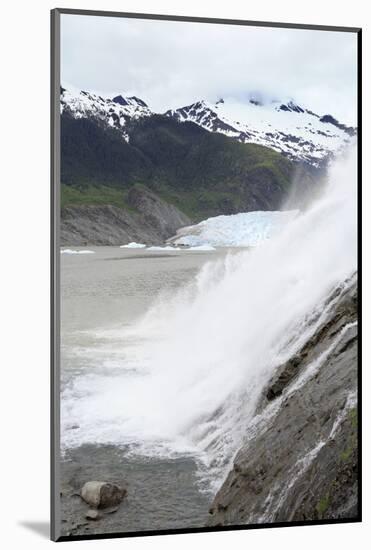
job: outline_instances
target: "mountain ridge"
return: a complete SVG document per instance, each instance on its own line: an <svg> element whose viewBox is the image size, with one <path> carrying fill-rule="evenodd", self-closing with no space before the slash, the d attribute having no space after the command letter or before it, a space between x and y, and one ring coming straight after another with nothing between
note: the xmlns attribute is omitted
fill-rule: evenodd
<svg viewBox="0 0 371 550"><path fill-rule="evenodd" d="M93 244L101 240L93 229L95 212L100 225L114 229L112 221L116 219L118 231L122 224L132 225L128 235L138 234L138 221L135 217L135 208L127 199L131 189L140 185L162 201L162 211L169 213L173 207L179 213L178 226L172 225L174 232L182 226L181 214L188 220L184 225L222 214L227 215L256 210L280 210L291 199L290 208L301 207L323 175L319 168L310 164L291 160L273 149L262 144L245 143L219 131L212 132L192 121L179 122L175 117L153 113L144 101L134 96L115 95L110 99L83 91L73 95L62 87L61 108L61 189L62 209L68 208L68 227L64 233L64 244L73 244L81 241ZM152 230L148 242L158 241L173 235L161 232L159 224L155 224L156 236ZM119 212L107 210L105 206L126 210L129 215L123 218ZM80 216L81 234L77 236ZM106 235L105 242L110 242L110 238Z"/></svg>
<svg viewBox="0 0 371 550"><path fill-rule="evenodd" d="M330 114L321 116L310 110L302 107L292 100L286 102L272 101L265 103L251 98L248 102L240 103L220 99L214 105L204 100L173 110L168 110L165 115L176 118L179 122L191 121L212 132L218 132L244 143L257 143L271 148L281 153L292 160L304 162L317 167L341 151L350 143L350 139L356 135L356 129L341 123Z"/></svg>
<svg viewBox="0 0 371 550"><path fill-rule="evenodd" d="M277 210L293 192L293 186L298 185L302 191L314 185L314 177L308 170L291 162L273 150L257 144L242 144L221 134L211 133L193 123L180 124L172 118L159 115L132 120L126 127L131 136L129 141L122 139L122 135L113 128L103 126L92 119L71 117L69 113L63 113L61 123L61 181L65 185L83 189L93 185L114 188L124 193L134 185L143 184L169 203L173 203L194 222L219 214L229 214L254 210Z"/></svg>
<svg viewBox="0 0 371 550"><path fill-rule="evenodd" d="M75 92L61 86L61 113L68 112L75 118L93 118L101 124L117 129L128 142L130 138L128 127L131 121L155 115L164 115L175 119L179 122L192 122L213 133L221 133L243 143L255 143L271 148L294 161L304 162L315 167L320 166L346 147L357 132L356 128L341 123L330 113L320 115L309 109L298 104L292 99L263 101L254 95L244 102L221 98L214 103L202 99L189 105L159 113L152 110L140 97L117 94L110 98L82 90Z"/></svg>

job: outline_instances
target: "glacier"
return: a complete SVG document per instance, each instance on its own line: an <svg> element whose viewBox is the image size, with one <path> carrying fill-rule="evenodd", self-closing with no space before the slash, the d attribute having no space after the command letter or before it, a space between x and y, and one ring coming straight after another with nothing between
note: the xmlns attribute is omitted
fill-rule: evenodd
<svg viewBox="0 0 371 550"><path fill-rule="evenodd" d="M276 234L299 214L299 210L291 210L289 211L256 211L231 215L222 215L209 218L195 225L184 227L178 230L177 234L169 240L174 244L193 247L205 246L216 247L253 247L260 244Z"/></svg>

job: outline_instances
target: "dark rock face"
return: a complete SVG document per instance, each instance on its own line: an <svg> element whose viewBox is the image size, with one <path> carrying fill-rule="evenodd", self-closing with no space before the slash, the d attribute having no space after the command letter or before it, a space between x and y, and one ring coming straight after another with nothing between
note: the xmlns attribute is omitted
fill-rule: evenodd
<svg viewBox="0 0 371 550"><path fill-rule="evenodd" d="M63 208L61 214L61 225L60 240L62 246L110 245L119 245L126 244L132 241L141 242L148 244L161 244L168 238L175 234L180 227L190 224L190 219L174 206L169 204L144 187L132 189L128 198L132 211L109 205L93 205L71 206Z"/></svg>
<svg viewBox="0 0 371 550"><path fill-rule="evenodd" d="M134 101L139 105L143 107L148 107L148 105L141 99L135 96L131 96L133 97L128 98Z"/></svg>
<svg viewBox="0 0 371 550"><path fill-rule="evenodd" d="M250 103L256 106L261 106L262 104L262 102L256 99L253 98L249 100Z"/></svg>
<svg viewBox="0 0 371 550"><path fill-rule="evenodd" d="M263 393L257 412L257 429L240 449L235 458L233 467L216 496L210 509L209 525L234 525L341 518L357 518L358 513L357 412L356 396L357 384L357 290L355 282L346 290L338 288L330 298L336 302L328 319L296 355L279 368Z"/></svg>
<svg viewBox="0 0 371 550"><path fill-rule="evenodd" d="M114 102L124 106L128 105L128 102L120 95L117 96L112 99L113 103Z"/></svg>
<svg viewBox="0 0 371 550"><path fill-rule="evenodd" d="M173 205L161 199L154 193L143 186L136 186L129 191L128 198L129 205L137 210L143 217L147 224L156 228L157 235L161 240L165 240L176 233L177 229L190 223L190 219Z"/></svg>
<svg viewBox="0 0 371 550"><path fill-rule="evenodd" d="M357 130L355 128L346 126L347 125L342 124L336 119L331 115L328 114L323 116L319 120L324 123L331 124L342 130L350 136L354 136L357 134Z"/></svg>
<svg viewBox="0 0 371 550"><path fill-rule="evenodd" d="M303 113L305 112L303 108L296 104L292 101L291 100L288 104L288 106L292 112L293 111L299 113Z"/></svg>

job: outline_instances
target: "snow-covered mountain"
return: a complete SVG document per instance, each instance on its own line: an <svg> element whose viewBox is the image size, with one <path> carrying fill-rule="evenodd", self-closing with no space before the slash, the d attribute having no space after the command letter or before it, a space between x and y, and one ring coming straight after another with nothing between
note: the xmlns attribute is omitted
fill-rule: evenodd
<svg viewBox="0 0 371 550"><path fill-rule="evenodd" d="M176 118L180 122L191 121L211 132L217 132L236 139L244 143L255 143L269 147L294 160L304 161L317 167L328 156L338 152L349 143L350 139L356 134L356 130L338 122L332 115L328 114L321 116L308 109L300 106L292 100L282 101L275 100L263 102L252 97L243 103L230 99L221 99L213 104L203 100L181 108L167 111L166 115Z"/></svg>
<svg viewBox="0 0 371 550"><path fill-rule="evenodd" d="M99 95L85 91L74 91L61 87L60 106L61 104L61 113L68 111L75 118L93 118L102 123L118 129L122 134L125 140L128 141L129 137L126 129L126 125L130 120L153 115L154 114L143 100L134 96L130 97L125 97L118 95L112 98L105 98Z"/></svg>
<svg viewBox="0 0 371 550"><path fill-rule="evenodd" d="M350 141L356 133L356 129L338 122L331 114L319 115L308 109L298 105L292 100L263 102L250 96L244 103L229 99L221 99L214 104L203 100L181 108L166 111L165 115L171 117L180 122L192 122L211 132L221 133L244 143L254 143L266 146L275 150L294 160L304 161L317 167L332 154L340 152ZM143 100L134 96L114 95L111 99L86 91L76 91L61 87L61 112L68 112L75 118L92 118L105 125L118 129L125 140L129 141L130 137L127 125L131 120L158 114L151 110Z"/></svg>

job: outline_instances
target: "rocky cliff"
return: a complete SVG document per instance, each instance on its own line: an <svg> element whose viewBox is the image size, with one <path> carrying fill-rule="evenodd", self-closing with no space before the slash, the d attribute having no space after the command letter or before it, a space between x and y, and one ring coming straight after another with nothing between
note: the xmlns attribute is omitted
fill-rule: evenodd
<svg viewBox="0 0 371 550"><path fill-rule="evenodd" d="M209 525L214 526L347 518L356 519L358 515L357 390L357 284L353 280L350 284L336 288L329 298L328 303L333 302L330 315L299 352L286 363L280 366L264 391L252 424L246 427L246 438L234 459L233 466L215 497L209 512Z"/></svg>
<svg viewBox="0 0 371 550"><path fill-rule="evenodd" d="M173 235L181 227L190 223L190 219L173 205L168 203L143 186L136 186L131 189L126 198L126 204L130 209L111 205L73 205L62 208L61 213L61 246L110 245L119 245L134 241L149 244L160 244Z"/></svg>

